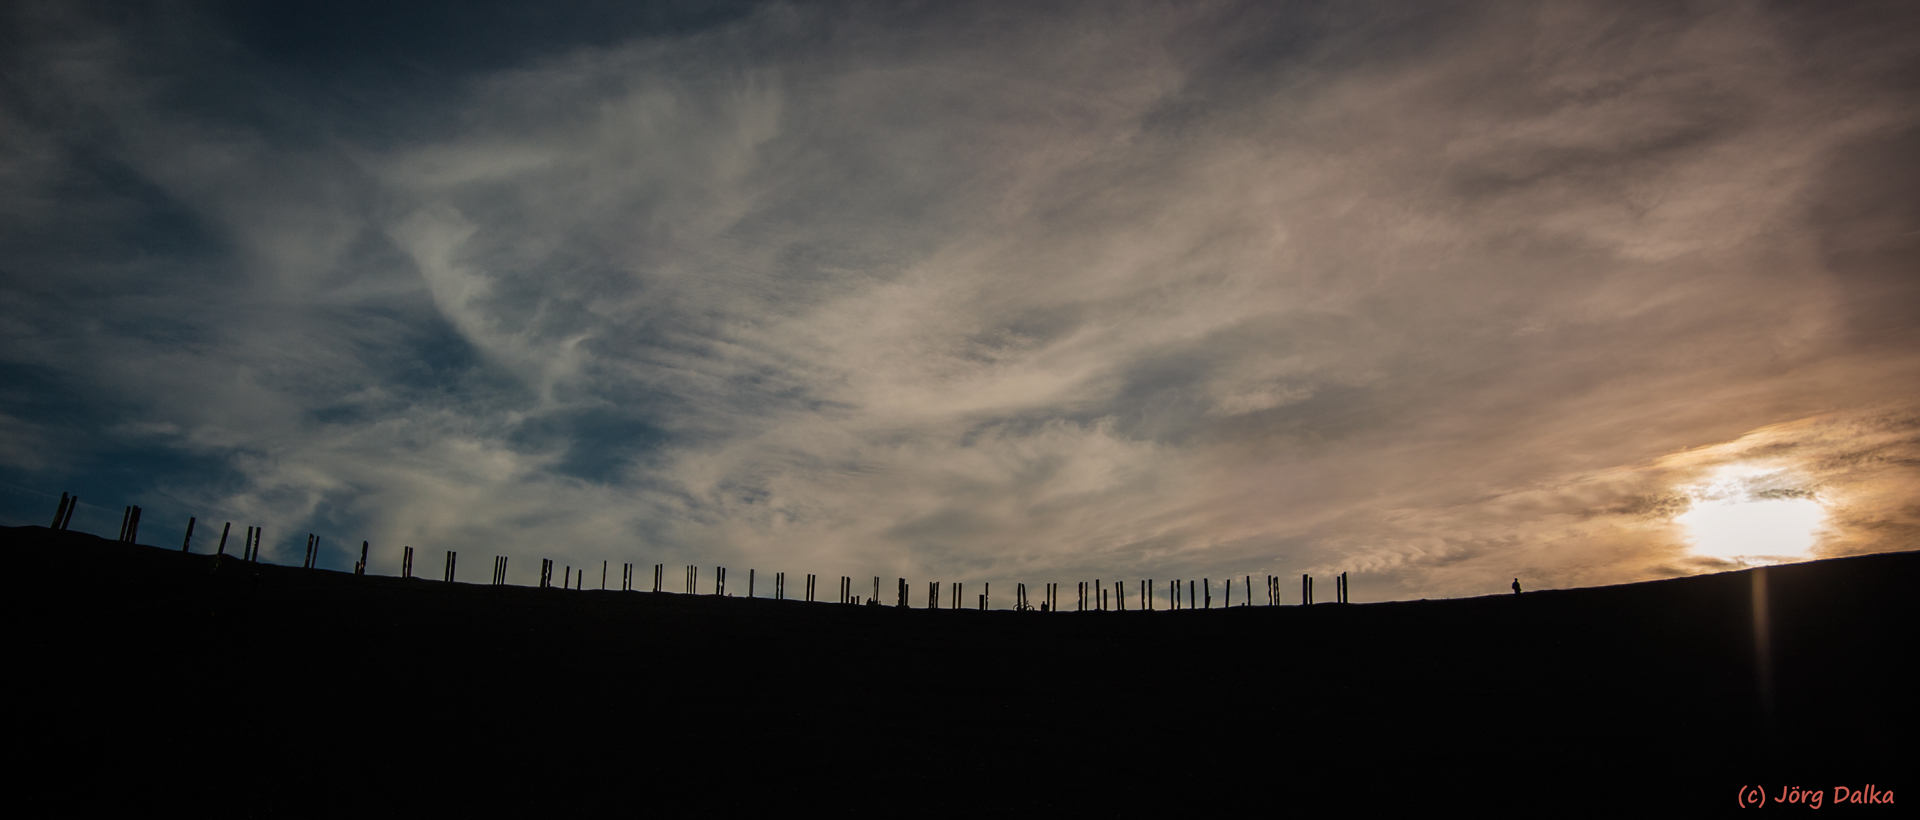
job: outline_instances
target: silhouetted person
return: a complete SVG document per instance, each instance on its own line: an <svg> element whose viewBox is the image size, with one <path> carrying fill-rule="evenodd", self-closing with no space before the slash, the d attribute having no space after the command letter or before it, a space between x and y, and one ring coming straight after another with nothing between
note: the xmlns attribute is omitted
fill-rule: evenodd
<svg viewBox="0 0 1920 820"><path fill-rule="evenodd" d="M1515 595L1521 594L1521 586L1515 577L1511 586Z"/></svg>

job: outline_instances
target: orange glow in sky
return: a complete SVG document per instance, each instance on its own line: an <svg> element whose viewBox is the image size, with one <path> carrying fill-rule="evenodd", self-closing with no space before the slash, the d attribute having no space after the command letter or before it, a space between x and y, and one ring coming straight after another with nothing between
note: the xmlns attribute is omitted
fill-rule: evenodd
<svg viewBox="0 0 1920 820"><path fill-rule="evenodd" d="M1674 519L1687 527L1695 554L1747 563L1769 563L1807 558L1826 512L1817 499L1765 491L1767 487L1781 482L1781 474L1730 467L1712 482L1689 490L1695 501L1689 510Z"/></svg>

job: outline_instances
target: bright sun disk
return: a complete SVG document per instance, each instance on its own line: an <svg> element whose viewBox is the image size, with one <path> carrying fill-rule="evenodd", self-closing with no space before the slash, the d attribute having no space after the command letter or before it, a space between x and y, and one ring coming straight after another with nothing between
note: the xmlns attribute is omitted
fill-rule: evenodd
<svg viewBox="0 0 1920 820"><path fill-rule="evenodd" d="M1807 557L1826 514L1818 500L1802 497L1755 497L1752 488L1775 474L1742 471L1724 475L1710 484L1689 489L1694 501L1690 509L1674 519L1688 528L1695 554L1750 563L1768 563Z"/></svg>

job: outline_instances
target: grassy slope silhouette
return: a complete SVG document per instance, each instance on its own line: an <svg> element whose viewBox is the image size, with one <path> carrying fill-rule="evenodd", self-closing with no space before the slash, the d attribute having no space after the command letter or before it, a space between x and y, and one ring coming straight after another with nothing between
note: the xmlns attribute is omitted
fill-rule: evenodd
<svg viewBox="0 0 1920 820"><path fill-rule="evenodd" d="M1911 645L1920 554L1896 552L1766 569L1772 684L1760 683L1750 571L1619 586L1437 601L1089 614L907 610L759 599L485 586L259 565L24 526L3 529L22 703L10 733L47 772L95 771L94 785L71 799L182 802L258 815L359 808L442 810L648 805L934 811L1053 807L1124 811L1150 804L1230 811L1427 806L1498 812L1731 807L1740 785L1899 788L1901 745L1916 726L1904 656Z"/></svg>

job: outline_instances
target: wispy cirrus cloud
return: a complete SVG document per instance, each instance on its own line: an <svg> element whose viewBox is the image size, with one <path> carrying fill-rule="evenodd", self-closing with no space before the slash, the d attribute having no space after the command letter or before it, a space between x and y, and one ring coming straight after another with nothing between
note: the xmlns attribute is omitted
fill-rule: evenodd
<svg viewBox="0 0 1920 820"><path fill-rule="evenodd" d="M263 522L287 549L300 531L517 554L1003 580L1353 571L1361 597L1494 592L1519 573L1535 586L1603 583L1709 570L1674 519L1710 467L1770 459L1830 504L1820 555L1906 547L1915 494L1898 422L1914 403L1914 181L1913 14L1861 5L1814 17L1758 4L1697 9L1569 3L1505 7L1386 4L1334 8L1137 4L1082 9L758 4L709 17L511 32L506 11L469 58L424 41L351 58L358 33L289 34L255 18L199 14L147 29L53 6L24 7L0 119L7 394L0 406L0 444L16 487L89 476L89 495Z"/></svg>

